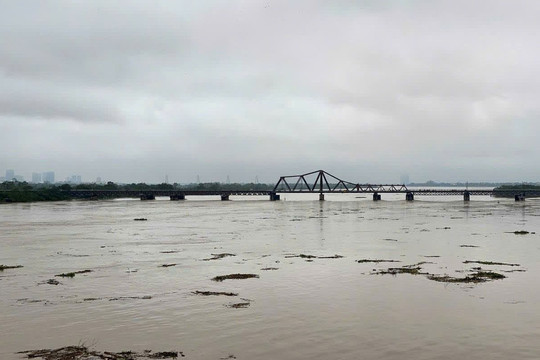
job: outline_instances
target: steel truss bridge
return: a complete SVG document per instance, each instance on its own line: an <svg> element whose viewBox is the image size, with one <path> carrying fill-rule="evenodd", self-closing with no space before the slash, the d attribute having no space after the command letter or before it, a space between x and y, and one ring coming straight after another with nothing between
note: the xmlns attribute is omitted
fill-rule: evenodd
<svg viewBox="0 0 540 360"><path fill-rule="evenodd" d="M405 194L405 199L409 201L414 200L415 195L441 196L456 195L463 196L464 201L469 201L471 195L514 197L516 201L522 201L527 196L540 196L540 191L523 191L517 194L515 190L499 191L480 189L423 189L409 188L403 184L365 184L355 183L343 180L323 170L317 170L305 174L285 176L281 176L272 190L257 191L245 190L213 190L209 191L205 190L97 190L90 189L82 190L69 190L70 196L81 199L117 198L126 197L137 197L143 200L152 200L160 196L170 197L171 200L185 200L186 196L220 196L222 200L229 200L230 195L255 196L269 196L271 201L280 200L280 193L319 193L319 200L324 200L326 193L372 193L374 201L381 200L381 194L392 193L400 193Z"/></svg>

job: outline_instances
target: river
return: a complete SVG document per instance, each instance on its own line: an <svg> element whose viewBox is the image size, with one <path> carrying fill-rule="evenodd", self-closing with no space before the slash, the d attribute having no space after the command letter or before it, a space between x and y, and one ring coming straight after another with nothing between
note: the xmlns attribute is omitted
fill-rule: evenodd
<svg viewBox="0 0 540 360"><path fill-rule="evenodd" d="M540 285L540 234L540 199L528 199L524 202L476 196L467 204L459 197L419 197L408 203L400 196L385 196L378 202L348 194L327 194L324 203L316 200L317 195L282 195L282 201L271 202L265 197L231 197L232 201L196 198L180 201L140 201L136 200L82 201L0 205L0 264L21 267L0 271L0 359L21 359L17 351L85 344L101 351L180 350L189 359L457 359L540 359ZM478 271L477 267L506 276L485 283L434 281L446 275L459 279ZM215 276L240 273L258 275L252 278L212 281ZM384 274L388 269L405 267L422 269L417 273ZM229 292L238 296L213 295L206 296L196 291ZM89 269L72 277L55 276Z"/></svg>

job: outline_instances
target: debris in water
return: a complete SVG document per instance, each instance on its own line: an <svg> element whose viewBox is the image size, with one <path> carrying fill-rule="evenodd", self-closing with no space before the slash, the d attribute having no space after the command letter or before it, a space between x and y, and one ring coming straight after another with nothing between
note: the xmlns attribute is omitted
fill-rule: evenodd
<svg viewBox="0 0 540 360"><path fill-rule="evenodd" d="M361 260L356 260L357 263L373 263L390 262L401 262L397 260L393 260L377 259L359 259Z"/></svg>
<svg viewBox="0 0 540 360"><path fill-rule="evenodd" d="M0 265L0 272L5 270L8 269L12 269L21 268L24 266L20 265L16 265L12 266L6 265Z"/></svg>
<svg viewBox="0 0 540 360"><path fill-rule="evenodd" d="M524 235L529 234L529 231L521 230L519 231L514 231L513 233L517 235Z"/></svg>
<svg viewBox="0 0 540 360"><path fill-rule="evenodd" d="M453 277L446 275L436 275L428 274L427 277L430 280L439 282L454 283L479 283L486 282L492 280L502 279L507 277L501 274L489 271L478 270L472 274L461 278L457 277Z"/></svg>
<svg viewBox="0 0 540 360"><path fill-rule="evenodd" d="M285 258L292 258L297 257L301 258L310 259L317 258L317 256L312 255L300 254L298 255L286 255Z"/></svg>
<svg viewBox="0 0 540 360"><path fill-rule="evenodd" d="M242 279L255 278L259 278L259 275L253 274L244 274L236 273L238 274L233 274L218 276L217 276L211 279L214 281L221 282L225 280L232 279Z"/></svg>
<svg viewBox="0 0 540 360"><path fill-rule="evenodd" d="M322 256L316 257L319 259L336 259L343 258L344 256L336 254L335 255L329 256Z"/></svg>
<svg viewBox="0 0 540 360"><path fill-rule="evenodd" d="M39 285L46 284L53 285L57 285L61 284L60 282L55 279L49 279L46 281L40 282Z"/></svg>
<svg viewBox="0 0 540 360"><path fill-rule="evenodd" d="M216 260L221 259L225 257L236 256L236 254L226 253L222 253L218 254L210 254L214 257L210 258L203 259L203 261L205 261Z"/></svg>
<svg viewBox="0 0 540 360"><path fill-rule="evenodd" d="M477 248L480 246L472 245L468 245L464 244L466 245L460 245L460 247L465 248Z"/></svg>
<svg viewBox="0 0 540 360"><path fill-rule="evenodd" d="M473 261L467 260L462 263L467 264L472 264L491 265L512 266L520 266L520 264L505 263L501 262L483 261Z"/></svg>
<svg viewBox="0 0 540 360"><path fill-rule="evenodd" d="M238 293L228 292L222 292L204 291L195 291L192 293L196 295L209 296L238 296Z"/></svg>
<svg viewBox="0 0 540 360"><path fill-rule="evenodd" d="M124 296L122 297L118 297L110 298L109 301L127 300L134 299L142 299L146 300L148 299L152 299L152 296Z"/></svg>
<svg viewBox="0 0 540 360"><path fill-rule="evenodd" d="M131 351L113 352L100 352L88 349L85 345L80 346L69 346L55 349L30 350L18 352L18 354L23 354L27 356L27 358L41 358L45 360L68 360L72 359L81 360L94 360L98 359L115 360L134 360L157 359L176 359L179 357L185 357L184 352L174 351L153 352L149 350L145 350L143 353L139 353Z"/></svg>
<svg viewBox="0 0 540 360"><path fill-rule="evenodd" d="M176 263L171 263L173 264L164 264L159 267L169 267L176 266Z"/></svg>
<svg viewBox="0 0 540 360"><path fill-rule="evenodd" d="M299 254L297 255L286 255L285 258L294 258L296 257L306 259L316 259L314 258L321 259L334 259L343 258L343 256L341 255L336 254L331 256L319 256L303 254Z"/></svg>
<svg viewBox="0 0 540 360"><path fill-rule="evenodd" d="M250 306L250 302L241 302L243 303L238 303L225 305L226 307L233 308L246 308Z"/></svg>
<svg viewBox="0 0 540 360"><path fill-rule="evenodd" d="M134 218L134 221L147 221L147 218Z"/></svg>
<svg viewBox="0 0 540 360"><path fill-rule="evenodd" d="M375 274L382 275L387 274L394 275L401 274L422 275L428 275L428 273L424 273L420 272L421 268L422 267L413 267L405 266L403 267L393 268L389 268L385 270L381 270L374 273Z"/></svg>
<svg viewBox="0 0 540 360"><path fill-rule="evenodd" d="M59 277L68 277L72 278L77 274L81 274L93 272L92 270L81 270L83 271L78 271L74 272L64 273L56 275L54 276Z"/></svg>
<svg viewBox="0 0 540 360"><path fill-rule="evenodd" d="M264 268L261 268L261 270L266 271L274 270L278 270L280 268L272 267L268 267Z"/></svg>

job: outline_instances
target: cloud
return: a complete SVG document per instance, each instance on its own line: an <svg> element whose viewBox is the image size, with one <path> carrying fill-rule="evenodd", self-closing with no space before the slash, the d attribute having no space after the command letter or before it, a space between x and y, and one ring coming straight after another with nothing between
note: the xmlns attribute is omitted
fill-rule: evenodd
<svg viewBox="0 0 540 360"><path fill-rule="evenodd" d="M57 172L80 173L91 179L98 175L128 182L132 176L144 181L159 181L167 172L174 181L193 180L195 171L209 178L223 178L223 172L248 178L265 173L272 178L285 171L302 172L313 166L356 177L366 176L383 181L397 180L403 171L426 178L500 180L533 180L540 177L540 171L520 168L532 163L540 151L531 135L539 131L537 98L540 94L537 37L540 28L534 15L540 6L534 1L452 1L258 1L158 2L136 1L0 1L0 127L0 144L11 147L0 155L1 162L28 174L36 167L57 167ZM39 143L40 153L31 150L31 143ZM509 171L492 172L498 166Z"/></svg>

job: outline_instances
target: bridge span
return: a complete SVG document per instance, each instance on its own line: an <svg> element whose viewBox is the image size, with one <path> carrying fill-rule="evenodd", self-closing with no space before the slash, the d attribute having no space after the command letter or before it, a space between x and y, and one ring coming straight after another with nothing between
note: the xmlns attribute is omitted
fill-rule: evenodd
<svg viewBox="0 0 540 360"><path fill-rule="evenodd" d="M514 197L515 201L523 201L526 196L540 196L540 191L525 191L518 193L512 190L504 191L498 191L482 189L421 189L409 188L404 184L361 184L342 180L323 170L319 170L299 175L281 176L273 189L260 191L244 190L185 190L181 189L167 190L108 190L86 189L68 190L73 198L86 199L119 198L125 197L136 198L143 200L153 200L157 197L168 197L172 200L185 200L187 196L220 196L223 201L229 200L231 195L252 196L268 196L271 201L280 200L280 194L293 193L299 194L304 193L319 193L319 200L323 201L327 193L367 193L372 194L373 200L377 201L382 199L381 194L394 193L405 194L406 201L413 201L416 195L439 196L451 195L462 196L464 201L470 201L471 195Z"/></svg>

